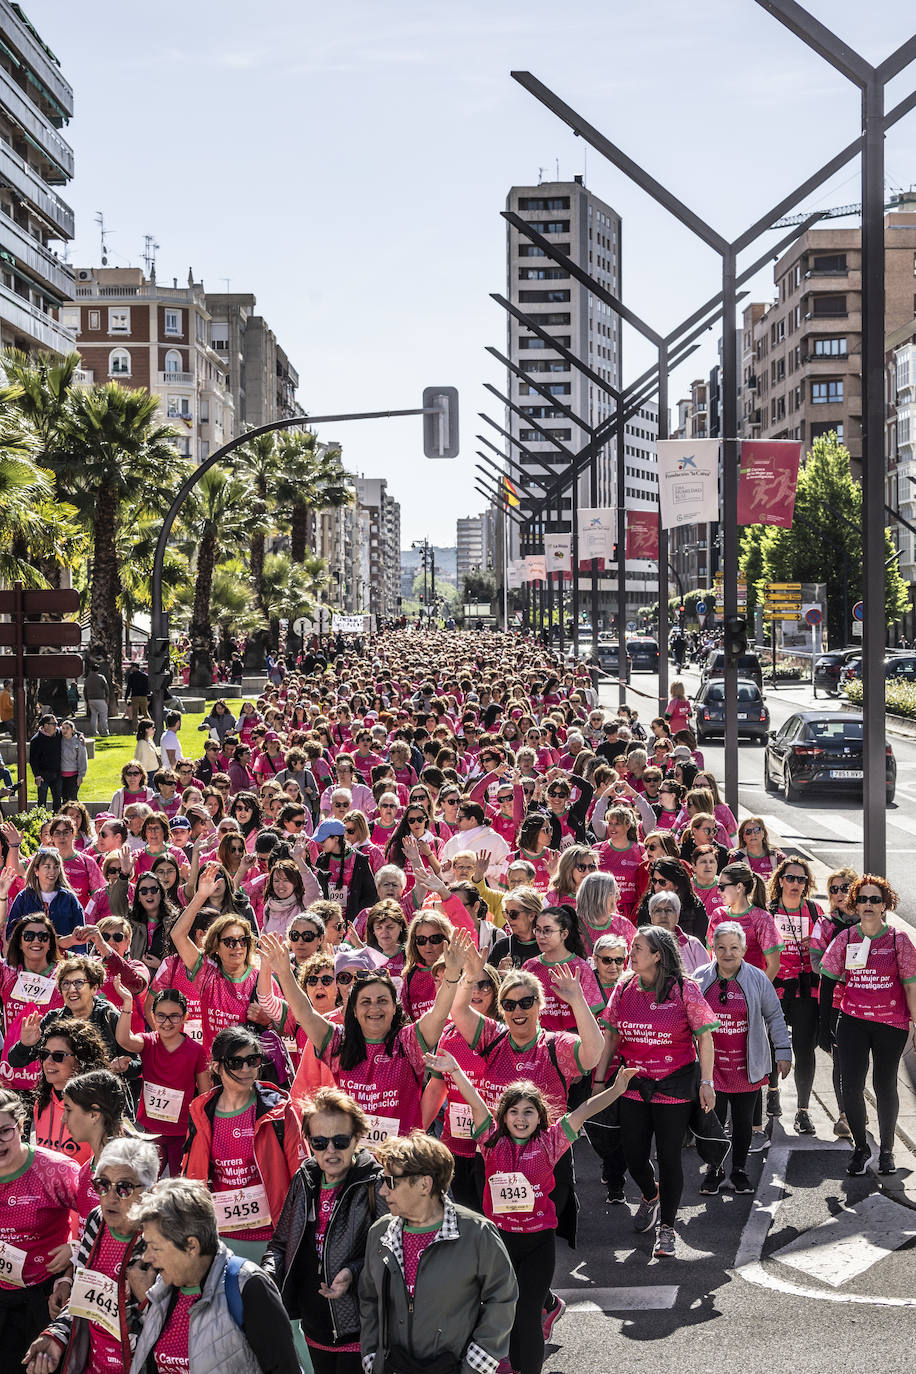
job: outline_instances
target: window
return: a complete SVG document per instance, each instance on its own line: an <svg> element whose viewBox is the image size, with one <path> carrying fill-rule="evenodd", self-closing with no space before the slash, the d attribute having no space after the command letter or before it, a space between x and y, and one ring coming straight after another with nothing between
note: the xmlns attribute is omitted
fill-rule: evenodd
<svg viewBox="0 0 916 1374"><path fill-rule="evenodd" d="M101 329L100 314L100 310L88 310L88 329L97 331Z"/></svg>
<svg viewBox="0 0 916 1374"><path fill-rule="evenodd" d="M519 364L526 373L561 373L569 371L569 364L562 360L530 359L525 359Z"/></svg>
<svg viewBox="0 0 916 1374"><path fill-rule="evenodd" d="M570 206L569 197L540 198L534 197L522 197L519 201L519 209L545 213L551 213L563 210L569 210Z"/></svg>
<svg viewBox="0 0 916 1374"><path fill-rule="evenodd" d="M211 346L216 350L222 352L228 352L229 348L229 329L228 322L224 321L212 321L210 327L210 338Z"/></svg>
<svg viewBox="0 0 916 1374"><path fill-rule="evenodd" d="M553 313L537 314L532 316L538 325L544 327L560 325L569 325L571 320L570 312L551 312Z"/></svg>
<svg viewBox="0 0 916 1374"><path fill-rule="evenodd" d="M113 377L129 377L131 373L131 363L129 351L122 349L114 349L109 356L109 375Z"/></svg>
<svg viewBox="0 0 916 1374"><path fill-rule="evenodd" d="M177 309L166 309L164 313L165 319L165 335L180 336L183 334L182 316L182 311Z"/></svg>
<svg viewBox="0 0 916 1374"><path fill-rule="evenodd" d="M524 290L519 290L519 298L521 302L541 303L552 302L561 303L570 301L570 290L545 290L541 291L535 290L528 291ZM214 347L221 346L214 343ZM225 347L228 348L228 340Z"/></svg>
<svg viewBox="0 0 916 1374"><path fill-rule="evenodd" d="M814 255L809 274L847 273L847 259L845 253L827 255Z"/></svg>
<svg viewBox="0 0 916 1374"><path fill-rule="evenodd" d="M209 423L209 400L206 398L201 398L199 405L199 421L202 423Z"/></svg>
<svg viewBox="0 0 916 1374"><path fill-rule="evenodd" d="M130 307L110 307L108 311L108 334L130 334Z"/></svg>
<svg viewBox="0 0 916 1374"><path fill-rule="evenodd" d="M518 345L519 350L532 350L552 348L554 344L548 344L541 338L533 337L535 338L519 338ZM564 335L558 335L555 340L563 347L569 348L570 344L570 336Z"/></svg>
<svg viewBox="0 0 916 1374"><path fill-rule="evenodd" d="M181 354L175 350L169 350L166 355L165 360L165 371L168 373L179 373L183 371L182 360Z"/></svg>
<svg viewBox="0 0 916 1374"><path fill-rule="evenodd" d="M844 383L842 379L824 381L816 381L812 383L812 404L838 403L843 401L844 393Z"/></svg>
<svg viewBox="0 0 916 1374"><path fill-rule="evenodd" d="M519 257L544 257L549 255L545 250L534 244L526 243L519 244L518 253ZM558 251L568 255L570 246L569 243L561 243L554 246Z"/></svg>
<svg viewBox="0 0 916 1374"><path fill-rule="evenodd" d="M812 422L810 428L810 439L812 443L817 438L833 432L837 435L838 442L842 443L844 435L844 427L842 422L826 421L821 422Z"/></svg>
<svg viewBox="0 0 916 1374"><path fill-rule="evenodd" d="M60 311L60 320L61 324L64 328L71 329L78 333L80 332L80 319L81 313L79 307L62 307Z"/></svg>
<svg viewBox="0 0 916 1374"><path fill-rule="evenodd" d="M570 221L549 221L543 222L529 221L529 227L533 230L542 234L569 233L570 229Z"/></svg>
<svg viewBox="0 0 916 1374"><path fill-rule="evenodd" d="M191 414L190 398L185 397L181 397L173 395L169 395L167 399L167 414L168 418L174 418L191 419Z"/></svg>
<svg viewBox="0 0 916 1374"><path fill-rule="evenodd" d="M810 297L810 315L816 317L841 317L847 315L847 299L845 295L822 294Z"/></svg>
<svg viewBox="0 0 916 1374"><path fill-rule="evenodd" d="M847 341L845 337L822 337L813 339L813 357L847 357Z"/></svg>
<svg viewBox="0 0 916 1374"><path fill-rule="evenodd" d="M518 268L519 280L565 280L569 279L569 273L559 268Z"/></svg>
<svg viewBox="0 0 916 1374"><path fill-rule="evenodd" d="M547 442L540 430L528 429L520 429L519 438L522 443L532 443ZM552 429L544 432L558 441L571 441L571 429Z"/></svg>

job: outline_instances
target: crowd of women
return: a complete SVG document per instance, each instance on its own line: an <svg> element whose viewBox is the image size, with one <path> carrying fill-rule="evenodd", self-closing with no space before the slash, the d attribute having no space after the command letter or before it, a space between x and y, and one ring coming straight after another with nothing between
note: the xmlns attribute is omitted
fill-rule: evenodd
<svg viewBox="0 0 916 1374"><path fill-rule="evenodd" d="M33 1374L196 1374L200 1371L434 1374L538 1374L562 1302L552 1291L557 1236L575 1244L577 1193L573 1144L582 1131L599 1160L608 1204L626 1205L657 1259L674 1258L683 1191L753 1193L751 1154L766 1148L768 1120L781 1114L780 1081L794 1072L797 1133L815 1132L809 1109L818 1047L833 1058L837 1135L851 1140L848 1173L863 1174L869 1162L864 1092L870 1059L877 1106L880 1174L893 1174L897 1067L916 1008L916 948L889 919L896 897L883 878L844 869L830 876L825 909L814 901L807 862L778 852L759 816L736 822L697 749L682 685L646 732L632 711L603 709L585 669L560 666L532 641L504 636L394 632L266 687L257 701L215 702L200 757L161 764L145 720L109 808L92 819L78 799L64 802L27 860L13 825L0 826L3 1042L0 1064L0 1328L10 1360ZM705 1166L696 1184L685 1183L684 1154Z"/></svg>

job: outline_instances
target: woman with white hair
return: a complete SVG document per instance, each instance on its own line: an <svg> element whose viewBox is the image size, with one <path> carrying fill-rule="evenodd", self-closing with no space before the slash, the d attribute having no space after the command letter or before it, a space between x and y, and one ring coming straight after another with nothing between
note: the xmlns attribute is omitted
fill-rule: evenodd
<svg viewBox="0 0 916 1374"><path fill-rule="evenodd" d="M627 950L637 928L624 916L620 914L617 907L619 892L617 881L612 873L600 872L588 872L578 887L576 907L582 939L588 953L593 954L599 937L612 934L623 937Z"/></svg>
<svg viewBox="0 0 916 1374"><path fill-rule="evenodd" d="M708 952L700 940L682 930L678 924L681 906L680 899L677 893L672 891L660 891L653 894L648 901L648 912L650 925L660 926L670 931L677 941L681 960L688 975L693 977L699 969L705 967L709 962Z"/></svg>
<svg viewBox="0 0 916 1374"><path fill-rule="evenodd" d="M156 1182L160 1165L158 1153L152 1142L128 1135L109 1141L100 1152L93 1181L100 1202L88 1215L77 1250L72 1278L58 1282L69 1285L66 1307L33 1342L26 1355L27 1374L50 1374L60 1366L70 1374L129 1369L141 1322L140 1302L145 1298L146 1281L133 1271L143 1252L138 1225L128 1217L138 1198Z"/></svg>
<svg viewBox="0 0 916 1374"><path fill-rule="evenodd" d="M713 1030L715 1110L723 1126L730 1109L732 1124L731 1182L736 1193L752 1193L754 1189L744 1170L752 1136L753 1113L761 1090L768 1082L771 1063L771 1041L779 1075L786 1078L793 1064L789 1033L775 989L765 973L745 960L747 939L744 929L737 921L725 921L716 926L713 936L713 961L695 975L702 992L710 998L719 1022ZM699 1191L709 1195L717 1193L724 1180L724 1170L710 1163Z"/></svg>

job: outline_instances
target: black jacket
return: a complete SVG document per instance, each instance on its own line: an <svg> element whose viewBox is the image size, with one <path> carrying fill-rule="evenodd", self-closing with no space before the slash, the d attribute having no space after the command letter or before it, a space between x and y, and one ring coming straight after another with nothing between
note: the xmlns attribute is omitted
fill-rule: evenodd
<svg viewBox="0 0 916 1374"><path fill-rule="evenodd" d="M62 737L58 728L53 736L47 736L39 729L29 741L29 764L35 776L42 777L50 777L61 773L61 751Z"/></svg>
<svg viewBox="0 0 916 1374"><path fill-rule="evenodd" d="M147 672L140 668L135 667L128 673L125 683L125 700L135 696L140 697L149 697L149 677Z"/></svg>
<svg viewBox="0 0 916 1374"><path fill-rule="evenodd" d="M354 860L351 879L348 891L347 909L343 914L346 922L353 922L363 909L374 905L378 900L377 890L368 857L356 851L352 856ZM314 871L326 899L329 890L336 887L339 879L341 860L335 855L321 853L317 859Z"/></svg>
<svg viewBox="0 0 916 1374"><path fill-rule="evenodd" d="M295 1175L262 1265L279 1289L289 1317L301 1319L304 1335L322 1345L342 1345L358 1339L360 1326L358 1288L370 1225L387 1210L379 1189L382 1169L367 1149L358 1149L350 1170L340 1186L325 1234L320 1260L315 1241L315 1226L322 1170L314 1158L304 1162ZM319 1295L319 1284L329 1284L345 1266L354 1274L349 1291L340 1299L331 1301Z"/></svg>
<svg viewBox="0 0 916 1374"><path fill-rule="evenodd" d="M116 1029L120 1013L102 994L96 994L93 998L93 1008L87 1020L99 1033L110 1059L125 1057L130 1058L130 1067L121 1075L127 1082L139 1078L141 1064L140 1057L128 1055L117 1043ZM12 1067L20 1068L32 1063L38 1056L38 1045L26 1047L21 1040L9 1046L8 1059ZM66 1006L50 1010L40 1021L40 1028L43 1033L48 1024L60 1019L66 1020L73 1018L73 1013Z"/></svg>

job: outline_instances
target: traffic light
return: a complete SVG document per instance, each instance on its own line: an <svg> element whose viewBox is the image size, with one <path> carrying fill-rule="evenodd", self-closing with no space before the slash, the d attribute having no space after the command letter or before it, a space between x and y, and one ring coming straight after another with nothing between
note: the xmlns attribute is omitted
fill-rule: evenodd
<svg viewBox="0 0 916 1374"><path fill-rule="evenodd" d="M149 678L150 695L152 696L164 690L170 665L169 646L169 640L165 637L156 637L149 640L147 669Z"/></svg>
<svg viewBox="0 0 916 1374"><path fill-rule="evenodd" d="M734 616L725 618L723 644L727 665L737 667L739 656L745 654L748 646L747 633L747 623L745 617L739 616Z"/></svg>

